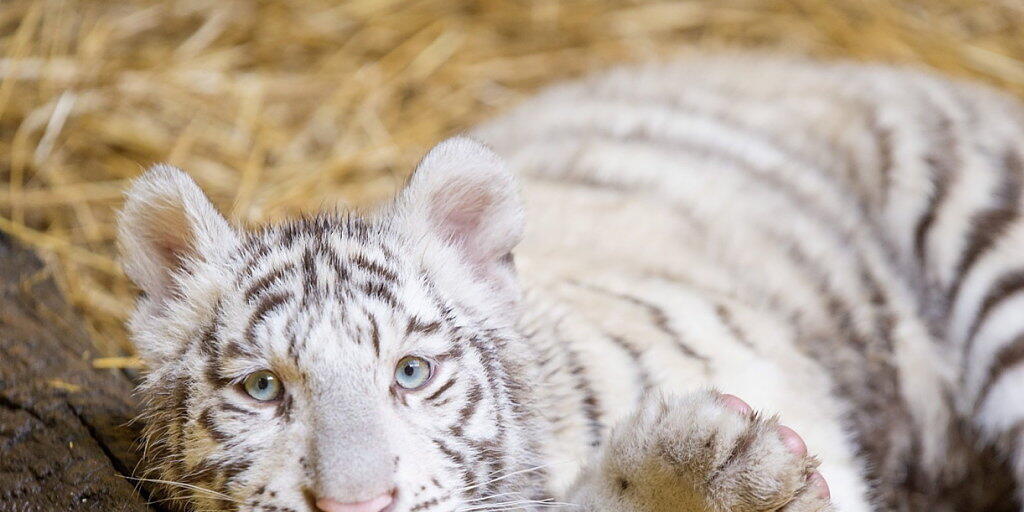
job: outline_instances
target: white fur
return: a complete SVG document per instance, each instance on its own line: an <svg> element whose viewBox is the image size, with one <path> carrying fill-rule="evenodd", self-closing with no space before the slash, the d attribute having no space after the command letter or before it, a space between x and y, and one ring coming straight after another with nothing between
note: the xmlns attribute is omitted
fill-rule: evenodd
<svg viewBox="0 0 1024 512"><path fill-rule="evenodd" d="M798 485L813 463L787 455L764 417L744 421L700 389L714 387L740 396L800 432L830 485L836 510L871 511L901 492L896 482L912 464L937 488L958 473L943 464L952 449L951 426L963 417L996 441L1024 418L1018 400L1021 366L1003 373L986 396L976 397L996 353L1024 328L1006 301L982 324L971 351L965 338L992 283L1020 261L1024 224L1020 220L969 269L960 292L945 305L977 213L997 203L990 190L1003 176L989 155L1024 142L1016 107L992 93L902 70L755 57L724 57L621 70L554 88L473 133L496 149L462 136L442 143L424 158L396 199L365 219L330 216L248 234L234 231L185 174L159 166L134 183L118 225L127 273L145 291L129 327L149 368L141 391L148 405L147 441L164 460L151 460L157 473L176 480L211 465L205 484L238 500L305 510L308 494L352 503L397 489L395 511L539 509L538 497L573 501L595 512L697 509L816 511L830 507ZM272 368L285 383L291 408L254 406L236 387L246 374ZM409 354L441 359L432 382L421 391L395 394L392 381L396 363ZM727 462L730 449L752 434L751 457L712 487L707 461ZM938 170L947 169L950 186L918 253L917 232L939 186ZM945 131L955 139L959 165L943 169L935 137ZM617 472L643 475L633 494L617 491ZM183 494L198 508L222 505L207 493ZM1023 478L1019 439L1013 466ZM878 444L868 461L857 453Z"/></svg>

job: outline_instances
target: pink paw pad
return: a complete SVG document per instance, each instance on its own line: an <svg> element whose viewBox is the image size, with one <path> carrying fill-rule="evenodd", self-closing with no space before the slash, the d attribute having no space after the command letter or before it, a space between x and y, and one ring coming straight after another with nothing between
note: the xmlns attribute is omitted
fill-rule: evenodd
<svg viewBox="0 0 1024 512"><path fill-rule="evenodd" d="M803 456L807 455L807 446L801 437L792 429L786 426L779 426L778 429L779 434L784 443L791 452L798 455Z"/></svg>
<svg viewBox="0 0 1024 512"><path fill-rule="evenodd" d="M779 436L790 451L795 454L801 456L806 456L808 452L806 444L800 435L791 428L783 425L779 425L778 430ZM741 399L734 395L728 394L722 394L720 398L723 404L726 408L747 416L753 414L753 410L751 406ZM809 485L817 490L820 497L824 499L830 499L830 490L828 485L821 473L816 471L808 477L808 481Z"/></svg>
<svg viewBox="0 0 1024 512"><path fill-rule="evenodd" d="M810 485L818 490L818 494L822 499L830 499L830 490L827 482L821 474L820 472L814 472L807 478Z"/></svg>
<svg viewBox="0 0 1024 512"><path fill-rule="evenodd" d="M728 394L721 395L722 403L728 408L744 415L751 415L753 411L752 407L744 401L734 395Z"/></svg>

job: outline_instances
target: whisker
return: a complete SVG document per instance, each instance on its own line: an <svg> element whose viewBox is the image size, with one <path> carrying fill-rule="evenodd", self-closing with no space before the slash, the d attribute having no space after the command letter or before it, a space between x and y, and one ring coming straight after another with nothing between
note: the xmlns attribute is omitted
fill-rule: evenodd
<svg viewBox="0 0 1024 512"><path fill-rule="evenodd" d="M557 508L569 506L576 507L576 504L555 501L552 497L541 500L524 499L516 500L512 500L503 502L486 504L478 504L460 508L458 512L472 512L476 511L487 512L494 512L522 508L526 506L532 506L532 508ZM501 495L496 495L481 499L491 499L499 497ZM515 493L505 493L508 494L517 494Z"/></svg>
<svg viewBox="0 0 1024 512"><path fill-rule="evenodd" d="M467 491L486 485L506 479L516 475L528 473L550 467L555 465L568 463L572 461L566 461L564 462L556 462L532 467L512 472L496 478L483 482L469 486L460 488L457 492L462 492Z"/></svg>
<svg viewBox="0 0 1024 512"><path fill-rule="evenodd" d="M226 494L210 489L195 485L182 482L177 482L168 480L145 478L124 476L123 478L144 482L155 483L179 487L207 494L207 495L219 498L236 503L241 503L243 502Z"/></svg>
<svg viewBox="0 0 1024 512"><path fill-rule="evenodd" d="M574 504L557 502L545 500L538 501L532 500L519 500L494 504L469 507L459 509L459 512L496 512L509 510L522 509L532 505L532 508L558 508L570 506L572 507L579 506Z"/></svg>

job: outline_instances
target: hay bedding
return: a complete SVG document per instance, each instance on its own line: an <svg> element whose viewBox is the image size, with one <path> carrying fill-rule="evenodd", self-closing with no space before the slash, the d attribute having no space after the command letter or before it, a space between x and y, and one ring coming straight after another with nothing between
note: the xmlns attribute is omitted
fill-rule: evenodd
<svg viewBox="0 0 1024 512"><path fill-rule="evenodd" d="M62 287L86 318L96 351L90 357L132 355L121 326L134 294L115 261L113 216L126 181L153 162L164 161L187 168L235 220L250 224L344 202L359 206L387 197L429 145L509 107L543 84L624 61L651 60L698 48L754 47L825 56L924 64L958 76L971 76L1024 95L1024 0L966 0L891 2L880 0L805 0L646 2L523 0L427 0L281 1L183 0L162 2L83 0L0 0L0 230L38 248L53 264ZM95 366L121 367L136 363L130 358L96 358Z"/></svg>

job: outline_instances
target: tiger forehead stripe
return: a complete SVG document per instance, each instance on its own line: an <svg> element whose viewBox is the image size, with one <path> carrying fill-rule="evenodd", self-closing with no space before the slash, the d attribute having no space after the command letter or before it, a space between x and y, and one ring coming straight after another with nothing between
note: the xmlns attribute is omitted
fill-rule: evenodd
<svg viewBox="0 0 1024 512"><path fill-rule="evenodd" d="M398 274L387 265L368 254L373 253L386 255L393 254L385 245L364 244L366 250L346 255L336 244L325 239L310 238L299 251L289 247L272 248L252 243L252 249L261 255L258 259L269 261L280 260L279 264L247 263L246 268L248 275L240 275L239 288L243 289L246 302L255 304L246 333L247 339L252 339L256 328L269 314L300 297L298 307L302 309L322 309L326 291L333 289L335 299L345 302L351 301L355 293L367 298L380 300L397 311L402 305L392 288L398 286ZM281 228L290 234L288 238L294 242L302 230L296 226ZM296 279L301 282L301 292L298 297L288 288ZM362 273L354 276L353 269Z"/></svg>
<svg viewBox="0 0 1024 512"><path fill-rule="evenodd" d="M282 280L288 274L296 270L295 263L289 262L275 268L257 279L246 289L244 296L246 301L250 303L256 298L273 285Z"/></svg>
<svg viewBox="0 0 1024 512"><path fill-rule="evenodd" d="M266 319L267 315L286 304L295 300L294 294L289 291L283 290L270 293L264 296L251 314L246 331L246 338L250 340L254 339L255 329Z"/></svg>
<svg viewBox="0 0 1024 512"><path fill-rule="evenodd" d="M406 328L406 336L415 333L422 335L429 335L438 331L441 327L440 321L436 320L425 322L414 316L410 316L408 320L408 324Z"/></svg>
<svg viewBox="0 0 1024 512"><path fill-rule="evenodd" d="M389 284L378 281L372 280L364 283L359 289L367 298L376 299L385 303L393 309L398 309L402 305Z"/></svg>
<svg viewBox="0 0 1024 512"><path fill-rule="evenodd" d="M362 270L375 276L383 279L387 282L392 284L398 281L398 277L396 273L382 264L368 258L366 254L362 253L358 253L350 255L348 261Z"/></svg>

